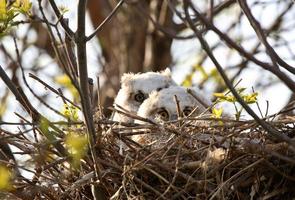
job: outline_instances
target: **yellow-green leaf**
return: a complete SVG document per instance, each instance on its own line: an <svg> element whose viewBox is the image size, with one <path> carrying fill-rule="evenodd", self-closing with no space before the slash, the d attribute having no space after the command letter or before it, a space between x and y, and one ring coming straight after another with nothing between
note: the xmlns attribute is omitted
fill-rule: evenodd
<svg viewBox="0 0 295 200"><path fill-rule="evenodd" d="M219 101L223 101L234 102L235 98L234 97L230 95L226 95L223 93L215 93L213 94Z"/></svg>
<svg viewBox="0 0 295 200"><path fill-rule="evenodd" d="M194 71L199 71L201 74L204 80L207 79L208 79L208 75L205 70L201 65L195 64L193 67Z"/></svg>
<svg viewBox="0 0 295 200"><path fill-rule="evenodd" d="M226 96L225 100L229 102L236 102L237 101L235 97L232 95L226 95Z"/></svg>
<svg viewBox="0 0 295 200"><path fill-rule="evenodd" d="M257 99L258 93L256 92L253 93L248 95L244 95L243 98L246 103L251 104L258 102L257 101Z"/></svg>
<svg viewBox="0 0 295 200"><path fill-rule="evenodd" d="M74 121L78 121L79 117L78 113L79 111L80 110L76 107L70 104L66 104L65 102L62 112L62 114L66 116L69 120Z"/></svg>
<svg viewBox="0 0 295 200"><path fill-rule="evenodd" d="M63 75L57 76L55 79L55 81L59 84L63 85L64 86L68 86L72 85L70 78L66 75L65 74Z"/></svg>
<svg viewBox="0 0 295 200"><path fill-rule="evenodd" d="M236 89L237 93L239 94L243 93L246 89L247 88L242 88L244 87Z"/></svg>
<svg viewBox="0 0 295 200"><path fill-rule="evenodd" d="M55 139L54 134L54 133L49 130L49 127L50 123L47 119L42 117L40 121L40 128L42 132L50 142L54 142Z"/></svg>
<svg viewBox="0 0 295 200"><path fill-rule="evenodd" d="M6 12L6 0L0 0L0 14L5 14Z"/></svg>
<svg viewBox="0 0 295 200"><path fill-rule="evenodd" d="M63 74L65 75L57 76L55 79L56 82L61 85L68 89L71 93L74 99L74 101L75 99L76 101L79 96L78 92L77 90L72 83L70 78L67 75Z"/></svg>
<svg viewBox="0 0 295 200"><path fill-rule="evenodd" d="M8 100L7 96L8 98L7 94L2 100L4 101L1 101L0 108L0 120L2 118L5 113L7 109L7 98Z"/></svg>
<svg viewBox="0 0 295 200"><path fill-rule="evenodd" d="M221 118L223 112L223 108L219 108L219 109L214 107L212 110L212 117L215 118Z"/></svg>
<svg viewBox="0 0 295 200"><path fill-rule="evenodd" d="M182 83L181 85L185 87L191 87L192 85L193 74L191 73L192 74L188 74L185 79Z"/></svg>
<svg viewBox="0 0 295 200"><path fill-rule="evenodd" d="M216 81L217 84L225 85L224 81L220 75L217 69L215 68L211 70L208 76Z"/></svg>
<svg viewBox="0 0 295 200"><path fill-rule="evenodd" d="M11 172L6 166L0 165L0 190L3 191L9 191L13 188L12 185L12 174Z"/></svg>
<svg viewBox="0 0 295 200"><path fill-rule="evenodd" d="M69 153L71 155L72 159L72 163L74 167L76 167L80 164L80 160L86 155L87 151L87 145L88 139L87 141L87 136L72 132L71 132L67 134L65 139L65 143Z"/></svg>
<svg viewBox="0 0 295 200"><path fill-rule="evenodd" d="M221 93L213 93L214 96L218 98L225 98L225 94Z"/></svg>
<svg viewBox="0 0 295 200"><path fill-rule="evenodd" d="M21 12L23 14L29 14L29 12L32 6L32 3L28 0L16 0L12 6L15 8L17 8L19 12Z"/></svg>
<svg viewBox="0 0 295 200"><path fill-rule="evenodd" d="M60 6L59 9L61 14L63 15L70 10L68 8L64 6Z"/></svg>
<svg viewBox="0 0 295 200"><path fill-rule="evenodd" d="M7 18L7 13L6 4L6 0L0 0L0 22L2 22L6 20Z"/></svg>

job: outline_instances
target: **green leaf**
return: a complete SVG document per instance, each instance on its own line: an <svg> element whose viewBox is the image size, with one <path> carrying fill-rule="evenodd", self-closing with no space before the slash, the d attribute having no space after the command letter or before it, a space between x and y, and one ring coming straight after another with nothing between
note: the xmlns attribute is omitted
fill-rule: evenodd
<svg viewBox="0 0 295 200"><path fill-rule="evenodd" d="M17 0L13 3L12 7L16 9L17 9L17 11L21 13L26 15L30 14L30 10L32 6L32 3L28 0Z"/></svg>
<svg viewBox="0 0 295 200"><path fill-rule="evenodd" d="M259 93L255 92L254 93L246 95L243 96L244 101L248 104L252 104L257 102L257 98L258 94Z"/></svg>
<svg viewBox="0 0 295 200"><path fill-rule="evenodd" d="M68 77L70 76L68 76L64 74L65 75L57 76L55 79L55 81L59 84L63 86L70 91L75 101L77 101L78 100L79 94L77 90L72 83L70 78Z"/></svg>
<svg viewBox="0 0 295 200"><path fill-rule="evenodd" d="M189 74L188 74L185 79L182 83L181 85L185 87L191 87L192 85L193 73Z"/></svg>
<svg viewBox="0 0 295 200"><path fill-rule="evenodd" d="M221 118L223 112L223 108L219 108L219 109L214 107L212 110L212 117L215 118Z"/></svg>
<svg viewBox="0 0 295 200"><path fill-rule="evenodd" d="M49 128L50 122L45 118L41 118L40 123L40 129L44 135L50 142L54 142L55 141L54 132L50 131Z"/></svg>
<svg viewBox="0 0 295 200"><path fill-rule="evenodd" d="M78 115L79 110L78 108L70 104L66 104L65 102L62 112L63 116L64 115L70 120L76 122L74 121L78 121L79 117L79 113Z"/></svg>
<svg viewBox="0 0 295 200"><path fill-rule="evenodd" d="M87 151L87 147L88 139L86 134L84 135L72 132L70 132L66 135L65 142L66 146L70 155L72 158L72 164L74 168L78 167L80 163L80 160L86 155Z"/></svg>
<svg viewBox="0 0 295 200"><path fill-rule="evenodd" d="M12 182L11 183L12 179L12 175L13 176L11 172L6 166L2 165L0 165L0 191L9 191L13 189Z"/></svg>

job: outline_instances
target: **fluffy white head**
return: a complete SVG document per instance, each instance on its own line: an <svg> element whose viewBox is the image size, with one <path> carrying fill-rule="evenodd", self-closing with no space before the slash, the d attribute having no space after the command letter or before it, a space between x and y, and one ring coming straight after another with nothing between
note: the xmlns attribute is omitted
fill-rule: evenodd
<svg viewBox="0 0 295 200"><path fill-rule="evenodd" d="M200 114L206 110L206 106L191 95L187 92L186 88L178 86L172 86L159 91L155 91L150 94L149 98L144 101L140 107L137 113L139 116L150 119L156 121L154 120L160 119L166 121L174 120L178 118L178 114L177 107L174 96L175 94L179 102L180 115L185 116L189 115L192 111L196 108L194 115ZM205 96L199 91L192 89L192 91L197 97L201 99L209 105L211 103L203 97Z"/></svg>
<svg viewBox="0 0 295 200"><path fill-rule="evenodd" d="M177 85L172 79L170 70L168 68L165 70L160 72L156 72L138 73L137 74L129 73L124 74L121 79L121 88L118 93L116 97L114 102L114 106L119 105L125 109L132 112L137 112L139 107L144 100L148 98L151 92L155 91L159 91L172 85ZM117 121L126 122L133 122L130 118L124 116L117 113L115 113L113 120Z"/></svg>

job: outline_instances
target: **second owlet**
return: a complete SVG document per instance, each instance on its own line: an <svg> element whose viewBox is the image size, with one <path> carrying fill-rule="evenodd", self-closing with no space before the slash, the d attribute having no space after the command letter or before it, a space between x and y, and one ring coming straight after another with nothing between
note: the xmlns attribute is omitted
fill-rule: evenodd
<svg viewBox="0 0 295 200"><path fill-rule="evenodd" d="M167 68L166 70L159 72L151 72L132 74L134 73L127 73L122 76L121 81L121 87L115 99L114 103L114 107L118 109L118 105L129 111L130 111L136 114L140 106L144 101L144 100L148 98L151 92L155 91L159 91L172 85L177 85L172 79L170 70ZM125 122L133 122L133 119L126 116L122 114L115 112L113 119L114 121Z"/></svg>
<svg viewBox="0 0 295 200"><path fill-rule="evenodd" d="M172 86L162 90L158 92L152 92L148 99L146 99L140 107L137 113L139 116L150 119L150 120L155 121L158 119L164 121L178 120L178 115L177 106L174 97L175 94L179 102L180 114L182 116L187 116L194 110L193 116L203 113L211 103L200 91L195 90L191 90L193 94L199 98L198 100L187 92L186 88L179 86Z"/></svg>
<svg viewBox="0 0 295 200"><path fill-rule="evenodd" d="M191 116L197 116L203 113L207 113L206 109L212 104L200 91L196 90L192 90L192 92L198 99L198 101L195 97L188 93L186 88L179 86L172 86L162 90L158 92L156 91L151 93L148 99L145 100L138 110L137 115L155 122L158 121L168 121L177 120L179 115L183 116L187 116L191 114ZM141 144L152 144L156 147L160 147L164 141L166 141L167 137L165 134L153 133L143 134L131 136L133 140ZM178 109L175 100L174 96L175 94L179 102L179 113L178 115ZM142 124L146 122L144 122L136 119L136 123Z"/></svg>

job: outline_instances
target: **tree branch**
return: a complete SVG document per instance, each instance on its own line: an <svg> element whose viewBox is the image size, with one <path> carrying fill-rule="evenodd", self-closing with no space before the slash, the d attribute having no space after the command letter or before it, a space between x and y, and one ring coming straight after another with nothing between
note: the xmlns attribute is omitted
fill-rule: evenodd
<svg viewBox="0 0 295 200"><path fill-rule="evenodd" d="M96 139L94 123L93 118L93 112L90 99L89 90L88 75L87 66L86 45L85 26L86 0L79 0L77 14L78 12L77 26L77 30L75 34L75 40L77 47L77 51L78 67L80 79L80 91L79 89L80 94L83 114L85 119L88 132L88 139L90 150L94 164L95 176L95 181L100 178L100 168L98 163L97 156L98 152L96 152L95 143L96 145ZM105 196L100 187L94 186L94 190L93 195L95 199L105 199ZM98 130L98 141L100 141L101 135L101 130Z"/></svg>
<svg viewBox="0 0 295 200"><path fill-rule="evenodd" d="M66 22L66 20L65 22L62 14L61 14L55 2L53 1L55 0L49 0L49 2L56 15L59 20L61 25L64 29L67 34L71 37L75 36L74 35L74 33L70 28Z"/></svg>
<svg viewBox="0 0 295 200"><path fill-rule="evenodd" d="M124 1L125 0L120 0L120 1L116 6L111 12L102 22L94 31L94 32L87 37L86 40L87 41L91 40L102 28L107 22L111 20L113 16L122 5L123 5Z"/></svg>
<svg viewBox="0 0 295 200"><path fill-rule="evenodd" d="M247 0L238 0L238 2L240 6L247 18L257 35L260 40L265 47L267 52L274 63L277 63L283 67L290 72L294 74L295 74L295 68L286 63L285 61L281 59L272 47L268 42L263 30L262 30L261 26L257 20L255 19L250 10L247 4Z"/></svg>
<svg viewBox="0 0 295 200"><path fill-rule="evenodd" d="M271 72L275 75L283 82L289 87L289 89L295 92L295 83L293 79L292 79L284 73L274 66L268 63L263 62L257 59L251 54L249 53L243 48L236 43L225 34L223 33L215 26L208 20L204 17L193 7L192 8L194 12L194 13L207 28L210 29L216 33L220 38L221 39L226 42L227 45L236 50L244 57L265 69Z"/></svg>
<svg viewBox="0 0 295 200"><path fill-rule="evenodd" d="M295 147L295 142L292 140L287 136L281 133L266 122L265 121L260 119L251 108L247 105L234 88L221 66L213 54L208 44L205 40L201 34L194 25L194 24L188 12L188 8L190 4L190 8L194 9L193 5L187 1L185 0L182 2L184 3L183 7L185 14L185 20L184 18L180 16L194 32L199 40L200 43L203 49L208 55L211 60L215 65L218 71L222 77L225 82L227 86L238 101L242 106L255 120L258 123L272 136L278 140L286 142L294 147Z"/></svg>
<svg viewBox="0 0 295 200"><path fill-rule="evenodd" d="M32 118L32 122L37 122L38 124L42 121L40 120L43 119L50 124L49 120L47 119L43 116L35 109L26 96L23 91L20 87L17 88L13 82L10 79L3 69L1 65L0 66L0 76L6 85L14 95L19 103L23 106L25 110L29 113ZM47 139L51 141L53 140L55 141L51 143L59 152L62 156L66 156L66 151L64 147L58 142L54 142L56 141L55 136L51 133L45 133L38 129ZM52 124L50 125L54 130L58 131L56 127Z"/></svg>

